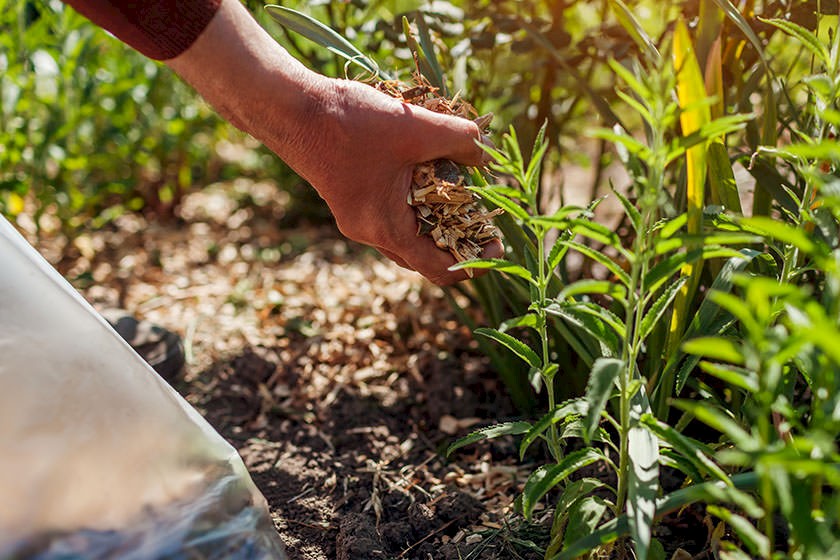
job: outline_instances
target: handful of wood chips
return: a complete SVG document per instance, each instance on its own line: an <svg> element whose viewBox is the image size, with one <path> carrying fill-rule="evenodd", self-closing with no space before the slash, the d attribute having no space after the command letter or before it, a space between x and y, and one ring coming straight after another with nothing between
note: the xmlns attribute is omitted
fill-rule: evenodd
<svg viewBox="0 0 840 560"><path fill-rule="evenodd" d="M480 257L486 244L499 236L491 219L503 211L499 209L488 212L480 205L478 196L466 189L466 181L459 166L451 161L442 159L422 163L415 167L408 202L416 211L418 222L418 235L430 235L438 247L451 253L458 262ZM383 81L376 84L377 89L406 103L417 105L432 111L464 118L472 118L475 114L473 107L456 96L452 99L444 98L421 75L415 74L413 87L394 81ZM484 133L492 118L492 113L473 119Z"/></svg>

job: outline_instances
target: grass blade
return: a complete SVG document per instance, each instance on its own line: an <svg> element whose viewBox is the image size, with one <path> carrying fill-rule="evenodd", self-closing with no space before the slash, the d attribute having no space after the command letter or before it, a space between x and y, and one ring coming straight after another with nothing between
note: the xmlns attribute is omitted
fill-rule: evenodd
<svg viewBox="0 0 840 560"><path fill-rule="evenodd" d="M353 63L358 65L375 76L385 79L391 78L383 73L375 62L359 50L345 38L329 27L308 15L284 6L274 5L266 5L265 9L271 17L281 25L300 34L321 46Z"/></svg>

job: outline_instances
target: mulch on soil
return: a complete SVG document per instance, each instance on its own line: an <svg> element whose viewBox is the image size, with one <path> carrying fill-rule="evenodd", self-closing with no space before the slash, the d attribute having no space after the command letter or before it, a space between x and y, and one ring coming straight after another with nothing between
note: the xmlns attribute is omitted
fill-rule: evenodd
<svg viewBox="0 0 840 560"><path fill-rule="evenodd" d="M291 560L467 559L540 558L529 546L531 531L537 541L545 538L544 528L521 526L511 512L513 499L530 468L519 466L512 439L471 447L447 461L442 452L449 443L472 428L516 414L466 329L459 325L439 289L368 250L344 241L333 226L300 226L284 231L275 226L282 217L284 194L271 184L241 180L209 187L186 196L173 220L147 220L134 215L123 216L111 227L83 234L70 246L44 241L38 247L97 307L120 306L183 335L189 365L175 387L238 449L255 481L264 494Z"/></svg>

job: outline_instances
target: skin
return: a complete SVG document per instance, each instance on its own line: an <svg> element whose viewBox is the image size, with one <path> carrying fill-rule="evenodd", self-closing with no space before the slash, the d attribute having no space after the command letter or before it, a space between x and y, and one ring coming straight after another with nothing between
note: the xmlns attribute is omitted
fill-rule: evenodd
<svg viewBox="0 0 840 560"><path fill-rule="evenodd" d="M316 189L333 213L340 231L348 238L374 247L399 265L416 271L438 285L448 285L466 278L465 272L446 270L456 262L448 252L438 249L429 236L418 237L415 212L406 202L414 165L442 157L466 165L482 165L485 153L475 144L481 137L478 127L469 120L442 115L403 103L358 82L328 78L307 69L269 36L237 0L223 0L217 14L190 48L166 64L188 82L227 120L264 143ZM485 247L485 257L500 257L504 251L498 240Z"/></svg>

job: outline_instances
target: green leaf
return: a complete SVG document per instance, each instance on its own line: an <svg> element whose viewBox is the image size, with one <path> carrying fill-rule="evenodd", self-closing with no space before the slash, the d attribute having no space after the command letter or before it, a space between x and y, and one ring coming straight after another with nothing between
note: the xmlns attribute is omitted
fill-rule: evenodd
<svg viewBox="0 0 840 560"><path fill-rule="evenodd" d="M527 223L530 220L527 211L506 197L486 188L478 187L467 187L467 189L478 194L481 197L512 215Z"/></svg>
<svg viewBox="0 0 840 560"><path fill-rule="evenodd" d="M389 76L381 71L376 63L360 51L345 38L327 26L308 15L284 6L274 5L266 5L265 9L273 19L283 26L300 34L333 53L344 58L349 61L358 65L375 76L389 80Z"/></svg>
<svg viewBox="0 0 840 560"><path fill-rule="evenodd" d="M625 286L629 286L630 282L630 277L617 263L608 256L584 244L575 241L559 240L557 243L576 251L602 265L619 281Z"/></svg>
<svg viewBox="0 0 840 560"><path fill-rule="evenodd" d="M615 189L611 182L611 189L619 200L634 229L637 234L642 234L643 226L643 220L640 212L627 198L624 194Z"/></svg>
<svg viewBox="0 0 840 560"><path fill-rule="evenodd" d="M776 240L786 244L790 244L807 254L812 255L818 252L819 245L802 229L797 228L767 216L755 216L748 218L741 219L740 223L747 231L751 231Z"/></svg>
<svg viewBox="0 0 840 560"><path fill-rule="evenodd" d="M705 403L681 400L676 400L673 404L678 408L691 414L700 421L717 430L727 436L735 446L746 452L758 450L759 443L746 431L737 424L731 416L724 413L724 412Z"/></svg>
<svg viewBox="0 0 840 560"><path fill-rule="evenodd" d="M625 148L628 153L643 160L649 159L651 152L649 148L643 143L621 130L617 132L609 129L601 128L587 131L588 136L614 143Z"/></svg>
<svg viewBox="0 0 840 560"><path fill-rule="evenodd" d="M763 511L743 492L734 495L733 488L719 481L714 481L683 488L657 500L656 517L660 518L669 513L696 502L715 503L735 503L752 517L762 517ZM623 515L604 523L595 531L567 547L559 554L552 556L547 560L574 560L598 546L613 542L629 532L628 516ZM731 483L737 489L754 489L758 481L757 475L752 472L732 476ZM743 503L741 496L745 497L753 503Z"/></svg>
<svg viewBox="0 0 840 560"><path fill-rule="evenodd" d="M741 253L733 249L713 245L703 247L673 254L660 262L651 269L645 277L643 281L643 291L655 291L666 281L683 268L686 264L690 264L702 259L707 259L723 257L726 258L745 258Z"/></svg>
<svg viewBox="0 0 840 560"><path fill-rule="evenodd" d="M672 236L658 240L655 245L655 253L658 255L667 253L683 247L717 245L741 245L752 244L761 242L761 237L755 234L740 232L719 232L705 235L701 234L685 234Z"/></svg>
<svg viewBox="0 0 840 560"><path fill-rule="evenodd" d="M547 260L547 272L550 276L560 264L568 251L569 247L560 242L568 240L568 235L562 233L555 242L550 251Z"/></svg>
<svg viewBox="0 0 840 560"><path fill-rule="evenodd" d="M607 510L608 506L607 502L603 498L596 496L585 496L574 503L569 509L568 517L569 521L564 534L564 543L569 544L594 531L597 527Z"/></svg>
<svg viewBox="0 0 840 560"><path fill-rule="evenodd" d="M708 149L709 177L713 198L717 198L724 208L739 215L743 214L737 184L725 145L722 140L711 142Z"/></svg>
<svg viewBox="0 0 840 560"><path fill-rule="evenodd" d="M707 512L717 517L725 522L738 536L741 541L753 554L763 558L770 558L770 543L768 538L764 535L749 521L743 517L732 512L725 508L714 505L707 505Z"/></svg>
<svg viewBox="0 0 840 560"><path fill-rule="evenodd" d="M762 42L752 29L747 21L730 0L713 0L723 10L726 15L747 38L756 50L763 65L769 76L773 76L772 70L765 54Z"/></svg>
<svg viewBox="0 0 840 560"><path fill-rule="evenodd" d="M536 193L539 185L540 175L543 159L548 148L548 143L545 139L545 134L548 122L547 119L538 132L533 148L530 161L525 172L523 187L530 193Z"/></svg>
<svg viewBox="0 0 840 560"><path fill-rule="evenodd" d="M770 19L759 17L757 19L764 23L772 25L776 27L795 38L819 60L826 67L830 66L830 54L824 43L814 33L802 26L790 21L782 19Z"/></svg>
<svg viewBox="0 0 840 560"><path fill-rule="evenodd" d="M613 357L619 354L621 339L614 329L610 327L602 320L588 310L584 312L578 306L569 304L561 305L553 304L546 308L547 312L563 319L575 327L588 333L599 345L603 356Z"/></svg>
<svg viewBox="0 0 840 560"><path fill-rule="evenodd" d="M603 488L609 489L611 492L615 493L614 489L608 486L603 482L597 479L591 478L583 478L570 483L564 490L557 502L556 509L560 512L564 512L568 515L569 508L582 498L589 495L596 490Z"/></svg>
<svg viewBox="0 0 840 560"><path fill-rule="evenodd" d="M538 316L534 313L527 313L527 314L506 320L501 323L499 330L502 332L506 332L512 328L523 327L531 328L537 330L538 328Z"/></svg>
<svg viewBox="0 0 840 560"><path fill-rule="evenodd" d="M451 444L448 448L446 454L448 456L458 449L482 440L488 439L492 439L507 435L519 435L530 431L532 427L530 423L519 421L504 423L480 429L475 431Z"/></svg>
<svg viewBox="0 0 840 560"><path fill-rule="evenodd" d="M633 540L637 558L647 558L651 543L656 507L656 499L659 488L659 458L658 441L654 434L646 428L641 426L633 426L628 435L628 452L630 463L627 508L631 536Z"/></svg>
<svg viewBox="0 0 840 560"><path fill-rule="evenodd" d="M457 263L448 269L452 271L467 269L488 269L493 270L524 279L533 284L537 284L531 272L521 266L504 259L488 258L473 259Z"/></svg>
<svg viewBox="0 0 840 560"><path fill-rule="evenodd" d="M544 415L529 431L523 439L520 445L520 459L524 458L525 453L532 443L538 439L550 426L565 420L568 416L580 416L586 414L587 404L583 398L579 398L564 402L554 408L556 409Z"/></svg>
<svg viewBox="0 0 840 560"><path fill-rule="evenodd" d="M723 381L732 386L740 388L750 393L757 393L760 389L759 382L755 374L749 370L733 366L702 361L699 365L703 371Z"/></svg>
<svg viewBox="0 0 840 560"><path fill-rule="evenodd" d="M668 443L695 467L699 472L708 476L712 476L730 485L729 475L710 458L711 450L705 445L683 434L651 415L644 415L641 420L643 424L656 434L661 440ZM703 480L695 480L696 484Z"/></svg>
<svg viewBox="0 0 840 560"><path fill-rule="evenodd" d="M415 15L415 19L418 29L422 54L429 68L430 75L426 75L432 85L439 88L444 97L449 97L448 89L445 81L443 72L437 57L433 42L431 38L429 27L425 19L423 12L418 10Z"/></svg>
<svg viewBox="0 0 840 560"><path fill-rule="evenodd" d="M487 191L491 191L526 204L528 201L526 194L520 190L515 188L503 185L489 185L481 188Z"/></svg>
<svg viewBox="0 0 840 560"><path fill-rule="evenodd" d="M713 359L732 363L742 365L745 361L740 345L731 339L719 337L700 337L686 341L682 346L685 353L698 355Z"/></svg>
<svg viewBox="0 0 840 560"><path fill-rule="evenodd" d="M668 286L643 317L639 334L639 340L645 340L659 323L683 285L687 282L687 278L682 277Z"/></svg>
<svg viewBox="0 0 840 560"><path fill-rule="evenodd" d="M570 229L575 233L591 239L609 246L617 250L628 259L632 258L623 247L622 242L618 234L602 224L588 220L582 219L575 219L570 221Z"/></svg>
<svg viewBox="0 0 840 560"><path fill-rule="evenodd" d="M593 364L586 390L587 413L584 418L584 439L587 444L591 443L592 437L598 427L602 413L613 390L614 384L625 364L620 360L611 358L599 358Z"/></svg>
<svg viewBox="0 0 840 560"><path fill-rule="evenodd" d="M609 0L617 20L628 33L641 50L651 62L656 62L660 60L661 56L653 41L636 18L631 10L626 6L622 0Z"/></svg>
<svg viewBox="0 0 840 560"><path fill-rule="evenodd" d="M486 328L480 328L475 330L476 333L492 339L505 346L522 359L530 366L538 369L542 369L542 362L538 355L528 346L524 343L513 337L507 334L494 329Z"/></svg>
<svg viewBox="0 0 840 560"><path fill-rule="evenodd" d="M559 300L569 299L579 295L588 294L594 294L607 295L615 299L622 300L626 297L626 288L620 284L604 280L583 279L570 284L563 288L556 298Z"/></svg>
<svg viewBox="0 0 840 560"><path fill-rule="evenodd" d="M572 453L563 458L559 463L552 465L546 465L539 468L529 477L525 484L521 500L523 515L530 521L534 506L553 488L562 482L569 476L581 468L594 463L604 458L602 454L594 449L589 448L580 450Z"/></svg>

